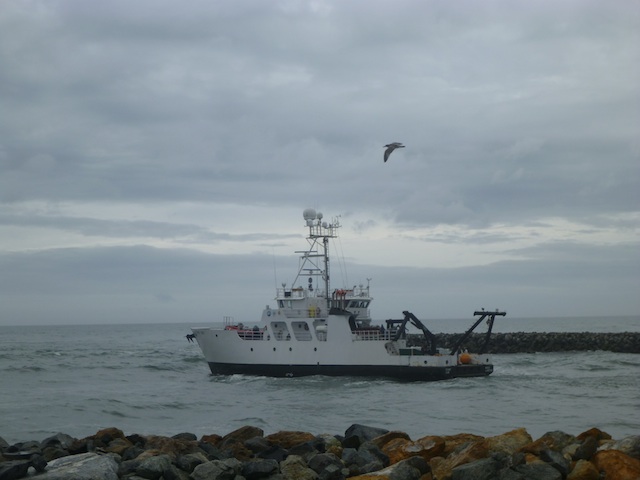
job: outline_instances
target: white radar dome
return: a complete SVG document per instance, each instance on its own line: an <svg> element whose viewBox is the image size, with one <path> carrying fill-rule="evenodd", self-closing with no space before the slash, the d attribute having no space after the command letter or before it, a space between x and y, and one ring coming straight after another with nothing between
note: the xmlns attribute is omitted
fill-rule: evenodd
<svg viewBox="0 0 640 480"><path fill-rule="evenodd" d="M308 208L303 211L303 218L308 221L309 220L315 220L316 218L316 213L315 209L311 208Z"/></svg>

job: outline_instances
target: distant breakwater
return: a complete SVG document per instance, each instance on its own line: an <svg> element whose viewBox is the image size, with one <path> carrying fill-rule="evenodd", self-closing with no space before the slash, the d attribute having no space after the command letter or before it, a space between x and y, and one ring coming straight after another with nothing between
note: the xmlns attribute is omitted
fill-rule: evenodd
<svg viewBox="0 0 640 480"><path fill-rule="evenodd" d="M622 353L640 353L640 332L605 333L583 332L518 332L514 333L492 333L485 353L524 353L547 352L583 351L594 351L598 350ZM437 348L452 348L464 334L449 334L441 333L435 334ZM485 341L485 333L472 333L462 346L472 352L478 352ZM416 344L420 344L420 335L410 335L411 340Z"/></svg>

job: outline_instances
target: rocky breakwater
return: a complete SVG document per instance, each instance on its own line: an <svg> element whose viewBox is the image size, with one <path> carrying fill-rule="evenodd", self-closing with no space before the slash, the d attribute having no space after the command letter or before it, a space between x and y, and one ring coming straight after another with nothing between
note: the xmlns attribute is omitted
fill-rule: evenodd
<svg viewBox="0 0 640 480"><path fill-rule="evenodd" d="M546 352L575 351L594 351L598 350L622 353L640 353L640 332L606 333L582 332L556 332L544 333L519 332L515 333L492 333L487 349L487 353L523 353ZM452 348L462 336L462 334L436 334L436 346L446 348ZM473 333L464 343L464 347L473 352L477 352L484 345L485 335L480 333ZM414 335L415 343L419 344L418 337Z"/></svg>
<svg viewBox="0 0 640 480"><path fill-rule="evenodd" d="M169 437L150 435L126 435L116 427L102 430L87 438L77 439L60 433L41 441L32 441L9 445L0 438L0 480L15 480L27 477L42 480L144 480L340 480L344 479L369 480L602 480L640 480L640 436L633 436L617 441L598 429L592 429L575 436L560 431L550 432L535 440L523 428L489 437L466 434L440 436L430 435L414 440L405 433L355 424L342 435L315 435L307 432L283 431L265 436L263 430L248 425L223 436L213 434L197 439L194 434L184 433Z"/></svg>

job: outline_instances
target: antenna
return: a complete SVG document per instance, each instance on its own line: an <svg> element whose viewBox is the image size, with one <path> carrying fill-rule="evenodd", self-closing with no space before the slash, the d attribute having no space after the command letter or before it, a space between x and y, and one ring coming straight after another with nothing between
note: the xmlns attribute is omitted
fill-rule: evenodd
<svg viewBox="0 0 640 480"><path fill-rule="evenodd" d="M272 246L272 248L272 255L274 274L274 284L277 294L277 271L275 253L275 252Z"/></svg>

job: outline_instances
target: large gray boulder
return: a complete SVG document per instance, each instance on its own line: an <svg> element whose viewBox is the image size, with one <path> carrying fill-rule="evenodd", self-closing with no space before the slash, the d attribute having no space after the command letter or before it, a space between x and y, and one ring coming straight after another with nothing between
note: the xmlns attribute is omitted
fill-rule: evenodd
<svg viewBox="0 0 640 480"><path fill-rule="evenodd" d="M29 468L31 464L31 462L27 460L12 460L0 463L0 480L17 480L22 478L26 476Z"/></svg>
<svg viewBox="0 0 640 480"><path fill-rule="evenodd" d="M37 476L38 480L118 480L118 463L109 455L99 455L95 453L84 453L55 459L49 462L44 473Z"/></svg>
<svg viewBox="0 0 640 480"><path fill-rule="evenodd" d="M236 459L230 458L231 459L219 460L215 460L198 465L195 468L191 474L192 480L234 480L237 474L238 476L242 469L242 463Z"/></svg>
<svg viewBox="0 0 640 480"><path fill-rule="evenodd" d="M370 448L365 448L367 444L365 444L358 450L351 448L344 448L343 453L342 460L353 476L373 472L381 469L389 465L389 460L387 456L385 461ZM380 450L375 447L379 451Z"/></svg>
<svg viewBox="0 0 640 480"><path fill-rule="evenodd" d="M562 474L550 465L543 462L531 462L533 463L516 466L514 470L523 475L526 480L562 480Z"/></svg>
<svg viewBox="0 0 640 480"><path fill-rule="evenodd" d="M626 437L620 440L610 442L599 448L599 450L617 450L622 452L636 459L640 460L640 435L635 435Z"/></svg>
<svg viewBox="0 0 640 480"><path fill-rule="evenodd" d="M47 447L57 446L65 450L69 449L73 444L77 440L69 435L62 433L56 433L58 434L49 437L41 441L41 448L43 449Z"/></svg>
<svg viewBox="0 0 640 480"><path fill-rule="evenodd" d="M376 472L375 475L392 480L419 480L425 474L430 472L430 468L428 463L420 457L414 456L396 463Z"/></svg>
<svg viewBox="0 0 640 480"><path fill-rule="evenodd" d="M241 475L247 480L257 480L262 478L266 478L272 475L279 473L279 462L273 459L259 459L246 462L242 465Z"/></svg>
<svg viewBox="0 0 640 480"><path fill-rule="evenodd" d="M280 470L283 477L287 480L317 480L318 476L316 472L307 466L302 457L295 455L291 455L280 464Z"/></svg>
<svg viewBox="0 0 640 480"><path fill-rule="evenodd" d="M167 455L158 455L156 456L148 457L139 463L136 467L136 475L146 479L157 480L164 476L166 472L170 470L172 465L170 457Z"/></svg>
<svg viewBox="0 0 640 480"><path fill-rule="evenodd" d="M540 455L540 459L547 463L560 472L564 479L569 474L571 470L571 466L569 461L559 452L551 450L543 450Z"/></svg>
<svg viewBox="0 0 640 480"><path fill-rule="evenodd" d="M498 462L492 458L487 458L461 465L452 470L452 480L492 480L497 477L498 469Z"/></svg>
<svg viewBox="0 0 640 480"><path fill-rule="evenodd" d="M343 442L344 447L358 448L363 443L371 440L381 435L388 433L388 430L380 428L367 426L359 424L352 424L345 432L345 438Z"/></svg>
<svg viewBox="0 0 640 480"><path fill-rule="evenodd" d="M176 465L182 470L188 473L190 473L194 470L196 466L205 463L210 460L201 452L197 452L179 456L176 461Z"/></svg>
<svg viewBox="0 0 640 480"><path fill-rule="evenodd" d="M318 480L340 480L344 479L348 470L340 459L332 453L323 453L315 456L309 460L308 465L312 470L318 474Z"/></svg>

